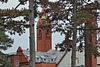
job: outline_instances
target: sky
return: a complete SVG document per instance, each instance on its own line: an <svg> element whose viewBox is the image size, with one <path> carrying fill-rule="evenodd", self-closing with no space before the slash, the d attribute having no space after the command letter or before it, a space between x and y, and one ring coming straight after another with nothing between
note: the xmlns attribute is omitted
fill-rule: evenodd
<svg viewBox="0 0 100 67"><path fill-rule="evenodd" d="M14 45L13 43L12 47L5 51L2 52L7 53L17 52L16 51L20 45L22 48L22 49L26 50L25 49L29 48L29 29L26 29L26 33L22 34L24 35L19 36L18 34L14 35L10 35L7 31L6 34L9 35L13 40L14 38ZM3 3L3 5L0 1L0 9L9 9L14 8L19 4L18 0L8 0L8 3ZM62 42L64 39L64 35L61 36L59 33L52 33L52 49L54 49L55 45L56 44ZM27 8L28 10L28 5L29 5L27 1L27 4L23 5L21 5L16 9ZM38 19L36 19L35 26L35 46L36 44L36 25L38 21ZM41 11L41 8L38 9ZM21 19L19 18L21 17L17 18L17 19ZM53 0L53 1L54 1L55 0Z"/></svg>

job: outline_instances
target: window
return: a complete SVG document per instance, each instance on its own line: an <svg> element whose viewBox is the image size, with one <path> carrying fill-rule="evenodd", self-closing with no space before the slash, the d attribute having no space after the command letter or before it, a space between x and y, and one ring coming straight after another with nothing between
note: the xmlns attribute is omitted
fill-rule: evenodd
<svg viewBox="0 0 100 67"><path fill-rule="evenodd" d="M45 61L46 61L45 57L44 60Z"/></svg>
<svg viewBox="0 0 100 67"><path fill-rule="evenodd" d="M48 29L46 32L46 38L50 38L50 33Z"/></svg>
<svg viewBox="0 0 100 67"><path fill-rule="evenodd" d="M49 34L49 30L48 29L46 34Z"/></svg>
<svg viewBox="0 0 100 67"><path fill-rule="evenodd" d="M42 37L42 32L43 31L39 30L38 38L41 39Z"/></svg>
<svg viewBox="0 0 100 67"><path fill-rule="evenodd" d="M53 61L53 59L50 60Z"/></svg>
<svg viewBox="0 0 100 67"><path fill-rule="evenodd" d="M8 57L7 60L9 62L13 61L12 60L12 57Z"/></svg>
<svg viewBox="0 0 100 67"><path fill-rule="evenodd" d="M19 61L17 59L16 64L16 66L19 66Z"/></svg>
<svg viewBox="0 0 100 67"><path fill-rule="evenodd" d="M36 59L39 60L39 58Z"/></svg>

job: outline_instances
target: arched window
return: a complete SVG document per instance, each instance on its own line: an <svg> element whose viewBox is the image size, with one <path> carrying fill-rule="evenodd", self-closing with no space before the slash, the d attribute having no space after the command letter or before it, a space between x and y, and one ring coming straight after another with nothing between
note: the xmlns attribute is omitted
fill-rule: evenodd
<svg viewBox="0 0 100 67"><path fill-rule="evenodd" d="M39 30L38 38L41 39L42 37L42 32L43 31Z"/></svg>
<svg viewBox="0 0 100 67"><path fill-rule="evenodd" d="M46 32L46 38L50 38L50 33L48 29Z"/></svg>
<svg viewBox="0 0 100 67"><path fill-rule="evenodd" d="M46 33L49 34L49 30L48 29Z"/></svg>

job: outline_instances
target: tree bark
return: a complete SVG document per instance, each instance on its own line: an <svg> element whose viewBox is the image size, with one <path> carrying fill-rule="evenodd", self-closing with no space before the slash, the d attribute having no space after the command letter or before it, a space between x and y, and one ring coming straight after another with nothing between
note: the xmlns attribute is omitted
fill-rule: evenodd
<svg viewBox="0 0 100 67"><path fill-rule="evenodd" d="M74 20L73 31L73 37L72 46L72 50L71 63L71 67L76 67L76 46L77 34L77 24L75 24L76 18L76 14L77 4L77 0L74 0L74 6L73 7L74 11L73 9L74 13L73 11L74 15L74 19L72 20Z"/></svg>
<svg viewBox="0 0 100 67"><path fill-rule="evenodd" d="M34 5L33 7L34 1L33 0L29 0L29 11L30 9L29 19L30 31L29 30L30 34L30 56L29 67L35 67L35 33L34 28L35 30L34 23Z"/></svg>

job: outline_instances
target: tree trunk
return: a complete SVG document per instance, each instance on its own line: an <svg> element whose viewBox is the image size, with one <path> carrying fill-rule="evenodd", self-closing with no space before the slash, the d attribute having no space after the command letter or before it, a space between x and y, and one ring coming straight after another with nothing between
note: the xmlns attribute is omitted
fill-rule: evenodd
<svg viewBox="0 0 100 67"><path fill-rule="evenodd" d="M76 46L77 34L77 24L75 24L76 18L76 14L77 4L77 0L74 0L74 7L73 12L74 10L73 14L74 12L74 17L73 21L74 19L73 32L73 37L72 46L72 50L71 63L71 67L76 67Z"/></svg>
<svg viewBox="0 0 100 67"><path fill-rule="evenodd" d="M35 30L34 23L34 6L33 8L34 1L33 0L29 0L29 11L30 9L29 19L30 31L30 56L29 67L35 67L35 33L34 28Z"/></svg>

